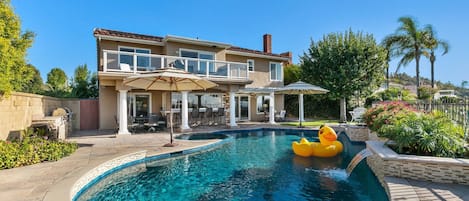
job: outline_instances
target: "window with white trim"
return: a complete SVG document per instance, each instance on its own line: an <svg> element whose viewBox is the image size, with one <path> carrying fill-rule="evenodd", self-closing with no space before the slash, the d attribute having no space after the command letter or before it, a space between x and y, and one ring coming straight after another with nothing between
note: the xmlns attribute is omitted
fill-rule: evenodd
<svg viewBox="0 0 469 201"><path fill-rule="evenodd" d="M255 63L253 59L248 59L247 62L249 72L253 72L254 71L254 67Z"/></svg>
<svg viewBox="0 0 469 201"><path fill-rule="evenodd" d="M263 113L268 111L269 109L270 100L270 96L257 96L256 106L257 110L257 113Z"/></svg>
<svg viewBox="0 0 469 201"><path fill-rule="evenodd" d="M120 50L119 57L119 63L122 64L127 64L132 68L134 64L133 55L134 53L145 54L151 54L151 50L150 49L146 49L129 47L119 47L119 52ZM137 67L140 68L149 68L150 66L150 56L137 55Z"/></svg>
<svg viewBox="0 0 469 201"><path fill-rule="evenodd" d="M270 80L273 81L282 81L282 67L281 63L274 62L270 62L269 67L270 65Z"/></svg>

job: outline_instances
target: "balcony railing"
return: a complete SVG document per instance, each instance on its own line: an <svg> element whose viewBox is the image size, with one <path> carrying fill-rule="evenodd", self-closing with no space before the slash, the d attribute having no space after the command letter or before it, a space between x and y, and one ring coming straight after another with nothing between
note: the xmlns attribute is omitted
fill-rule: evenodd
<svg viewBox="0 0 469 201"><path fill-rule="evenodd" d="M247 63L229 62L225 61L211 60L191 58L162 55L137 53L111 50L103 50L103 72L125 72L137 74L138 73L152 71L172 67L184 70L197 75L205 77L214 77L234 79L248 79Z"/></svg>

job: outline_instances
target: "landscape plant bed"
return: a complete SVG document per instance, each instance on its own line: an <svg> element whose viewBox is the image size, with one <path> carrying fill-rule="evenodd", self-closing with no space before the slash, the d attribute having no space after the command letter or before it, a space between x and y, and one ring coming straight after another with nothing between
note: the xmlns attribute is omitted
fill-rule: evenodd
<svg viewBox="0 0 469 201"><path fill-rule="evenodd" d="M73 153L78 147L76 143L67 142L63 141L47 140L42 136L38 136L34 133L25 135L20 139L13 141L6 141L0 140L0 169L5 169L17 167L39 163L45 161L56 161Z"/></svg>
<svg viewBox="0 0 469 201"><path fill-rule="evenodd" d="M404 102L399 102L395 101L378 105L368 110L365 114L365 120L370 130L376 132L378 136L387 138L393 142L391 148L396 152L402 154L409 154L414 155L459 158L467 158L469 154L468 147L465 147L464 132L462 126L456 124L443 114L438 112L426 113L417 111Z"/></svg>
<svg viewBox="0 0 469 201"><path fill-rule="evenodd" d="M367 157L367 162L370 167L378 178L383 185L384 183L384 177L398 177L407 179L420 180L443 183L451 183L469 185L469 159L443 157L425 156L421 156L401 154L396 153L382 142L376 141L367 141L367 147L374 155Z"/></svg>

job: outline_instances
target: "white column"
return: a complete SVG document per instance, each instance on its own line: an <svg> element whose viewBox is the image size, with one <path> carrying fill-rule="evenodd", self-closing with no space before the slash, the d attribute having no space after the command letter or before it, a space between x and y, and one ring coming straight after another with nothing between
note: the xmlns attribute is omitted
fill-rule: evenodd
<svg viewBox="0 0 469 201"><path fill-rule="evenodd" d="M275 124L275 95L273 91L271 93L270 91L269 107L269 123L271 124Z"/></svg>
<svg viewBox="0 0 469 201"><path fill-rule="evenodd" d="M190 128L188 124L188 91L183 91L181 92L182 98L181 115L181 125L180 127L181 131L185 131L190 130Z"/></svg>
<svg viewBox="0 0 469 201"><path fill-rule="evenodd" d="M300 94L299 97L299 121L304 122L304 107L303 94Z"/></svg>
<svg viewBox="0 0 469 201"><path fill-rule="evenodd" d="M127 118L128 120L127 113L127 91L129 90L119 90L119 128L118 135L123 135L130 134L127 127L128 125Z"/></svg>
<svg viewBox="0 0 469 201"><path fill-rule="evenodd" d="M235 103L236 105L235 100L235 92L229 92L229 102L230 106L229 110L230 116L230 127L236 127L238 126L236 122L235 115Z"/></svg>

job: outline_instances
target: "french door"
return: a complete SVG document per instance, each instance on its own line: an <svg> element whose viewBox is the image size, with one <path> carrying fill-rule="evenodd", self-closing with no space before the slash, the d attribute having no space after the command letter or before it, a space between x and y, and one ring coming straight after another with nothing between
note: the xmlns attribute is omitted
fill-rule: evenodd
<svg viewBox="0 0 469 201"><path fill-rule="evenodd" d="M248 121L249 119L249 96L239 95L237 96L235 96L235 112L236 121Z"/></svg>
<svg viewBox="0 0 469 201"><path fill-rule="evenodd" d="M148 93L130 93L128 97L128 114L129 116L140 117L148 117L148 116L151 112L151 95Z"/></svg>

